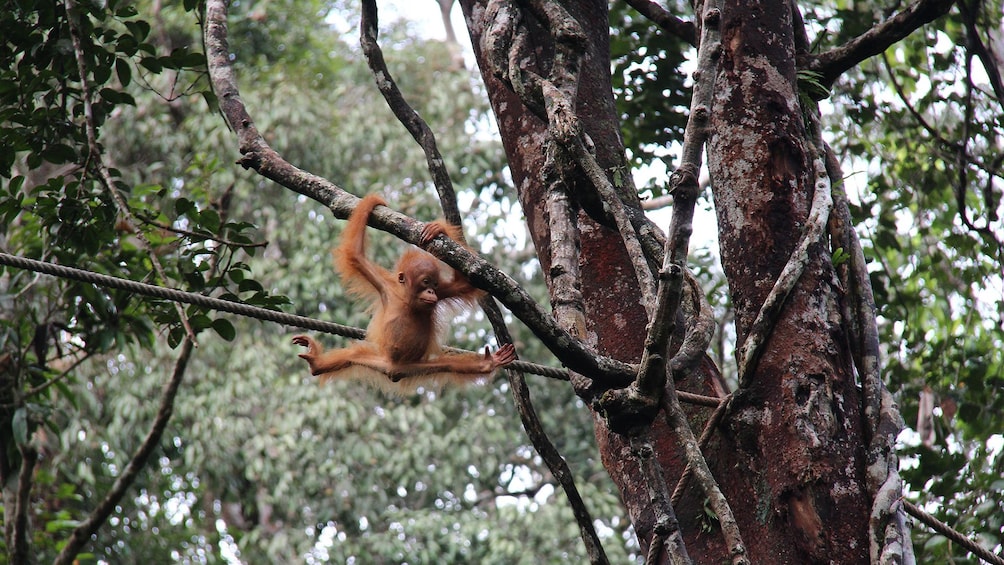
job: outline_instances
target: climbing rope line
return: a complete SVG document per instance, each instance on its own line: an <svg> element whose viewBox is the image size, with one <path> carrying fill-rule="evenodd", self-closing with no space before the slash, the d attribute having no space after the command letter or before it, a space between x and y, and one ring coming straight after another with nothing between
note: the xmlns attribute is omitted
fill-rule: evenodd
<svg viewBox="0 0 1004 565"><path fill-rule="evenodd" d="M0 252L0 265L27 270L60 278L75 280L145 296L200 306L209 309L355 339L364 339L366 330L354 327L266 309L249 305L115 277L84 270L16 256ZM912 504L903 500L907 512L936 531L949 536L988 563L1004 563L1004 559L990 552ZM545 366L523 361L515 361L510 365L514 369L524 372L562 380L568 380L568 370ZM705 406L716 406L721 399L678 391L681 400Z"/></svg>
<svg viewBox="0 0 1004 565"><path fill-rule="evenodd" d="M0 265L28 270L60 278L69 279L155 298L199 306L205 308L315 331L357 339L364 339L366 331L359 328L328 322L207 296L138 282L71 267L16 256L0 252ZM567 370L540 365L523 361L515 361L510 366L516 370L562 380L568 380ZM448 351L460 351L448 347Z"/></svg>
<svg viewBox="0 0 1004 565"><path fill-rule="evenodd" d="M145 296L193 305L238 315L355 339L364 339L366 333L363 329L230 301L101 274L81 269L21 257L0 252L0 265L18 268L66 279L74 280ZM509 365L514 370L560 380L569 380L568 370L518 360ZM718 398L677 391L681 401L712 407L718 406ZM463 350L447 347L446 351L455 353Z"/></svg>
<svg viewBox="0 0 1004 565"><path fill-rule="evenodd" d="M1004 565L1004 557L995 554L972 539L936 518L903 498L902 502L907 513L913 516L935 531L947 537L978 557L985 562L995 565Z"/></svg>
<svg viewBox="0 0 1004 565"><path fill-rule="evenodd" d="M146 296L198 306L206 308L312 330L359 339L364 337L365 331L358 328L313 319L220 299L96 273L89 271L11 255L6 253L0 253L0 264L28 270L61 278L75 280Z"/></svg>

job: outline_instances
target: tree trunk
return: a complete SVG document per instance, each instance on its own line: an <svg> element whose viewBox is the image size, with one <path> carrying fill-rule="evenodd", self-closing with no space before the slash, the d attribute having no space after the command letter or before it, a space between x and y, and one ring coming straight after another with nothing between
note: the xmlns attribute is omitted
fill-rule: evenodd
<svg viewBox="0 0 1004 565"><path fill-rule="evenodd" d="M753 563L867 562L869 498L865 489L860 405L826 244L821 241L812 246L809 265L786 304L745 393L737 397L705 455L735 513ZM730 2L722 12L723 52L716 90L708 157L718 211L722 258L736 310L739 345L749 335L751 323L802 232L812 198L813 166L796 88L790 3L775 0L769 4ZM639 287L622 240L589 197L594 192L584 173L571 182L580 210L582 288L588 333L599 353L627 362L639 362L646 334L647 316L638 298ZM547 124L524 105L508 85L494 76L481 41L486 32L486 0L461 0L474 48L500 128L515 183L544 272L548 277L551 236L544 213ZM615 186L613 171L627 171L611 87L606 0L562 3L584 30L588 44L581 62L574 110L595 147L596 158ZM626 437L609 430L602 415L594 412L595 429L604 464L617 485L645 554L652 539L656 512ZM718 529L708 533L704 494L694 481L675 509L691 558L700 563L728 562L730 557ZM660 415L651 431L669 491L673 491L685 465L681 447ZM555 63L555 46L549 33L524 9L523 16L530 40L525 61L544 77ZM708 394L717 375L713 363L703 362L697 373L676 386L683 390ZM691 426L699 433L709 414L707 409L692 409ZM620 196L627 206L639 207L630 182ZM589 404L602 390L583 388L577 391Z"/></svg>
<svg viewBox="0 0 1004 565"><path fill-rule="evenodd" d="M840 322L840 304L826 239L810 246L808 264L787 302L749 379L750 385L728 415L717 458L719 479L735 505L743 500L745 508L735 508L752 555L776 556L777 562L867 563L869 502L865 486L861 404L846 333ZM736 326L739 345L749 336L751 324L806 226L814 184L811 149L797 93L791 3L783 1L726 0L721 28L723 48L707 152L718 219L722 260L736 312Z"/></svg>

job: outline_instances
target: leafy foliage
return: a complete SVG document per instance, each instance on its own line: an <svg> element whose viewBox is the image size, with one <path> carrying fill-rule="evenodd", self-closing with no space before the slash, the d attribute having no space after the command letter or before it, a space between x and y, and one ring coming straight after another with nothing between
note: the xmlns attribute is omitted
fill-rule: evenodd
<svg viewBox="0 0 1004 565"><path fill-rule="evenodd" d="M638 167L651 165L654 160L666 160L679 153L670 149L682 140L689 110L691 88L681 70L689 46L676 36L661 31L635 12L624 3L612 3L610 13L611 26L618 32L611 34L612 75L614 90L618 93L617 106L621 114L625 145L630 149L633 165ZM673 7L675 13L688 13L690 9L681 3ZM648 187L656 197L663 193L663 187ZM676 165L666 162L667 169L672 170Z"/></svg>
<svg viewBox="0 0 1004 565"><path fill-rule="evenodd" d="M836 101L837 149L846 153L849 186L859 186L857 206L852 211L863 231L885 350L886 375L909 424L933 417L937 437L929 443L913 433L903 436L904 475L918 504L989 547L1000 545L1004 530L999 519L1002 509L995 493L1003 464L1000 414L1004 406L1004 359L999 355L1004 338L1000 267L1002 259L1001 190L997 148L1004 135L1000 121L1001 103L982 88L971 88L973 77L964 29L954 15L946 23L904 39L894 51L862 67L852 80L845 81ZM964 560L966 552L919 527L914 532L919 561ZM936 397L935 413L923 412L918 400L925 389ZM873 94L876 88L885 88L882 99Z"/></svg>
<svg viewBox="0 0 1004 565"><path fill-rule="evenodd" d="M202 334L164 439L150 464L80 559L220 561L231 557L251 562L313 561L363 555L393 560L412 555L516 563L530 555L552 562L583 558L578 532L546 469L525 442L503 381L470 391L397 399L344 383L318 389L283 332L254 321L217 318L190 308L186 311L195 330L212 329L223 341ZM144 32L135 54L94 58L112 69L106 87L122 94L101 111L100 140L136 223L165 265L171 280L159 283L273 308L289 300L296 313L364 326L366 318L333 281L329 252L339 227L320 209L223 163L237 155L217 155L217 148L233 146L205 88L201 59L193 58L192 11L137 5L157 26L134 18L109 24L120 34ZM3 436L44 443L47 453L35 492L49 503L35 509L35 550L40 559L51 558L67 535L109 488L141 441L154 415L156 394L174 362L171 347L185 336L172 305L9 269L3 281L5 297L17 296L18 309L4 310L3 327L11 336L3 350L24 352L17 365L31 369L4 389L9 399L32 387L54 382L15 411L3 413ZM358 54L316 16L328 7L317 2L251 6L234 31L245 96L272 143L294 162L362 193L377 190L390 194L397 207L418 217L434 218L423 157L382 103ZM123 224L106 190L81 163L88 153L78 102L58 117L68 124L61 142L75 149L64 161L28 162L28 148L19 147L0 209L10 220L3 231L3 251L72 264L134 280L150 277L149 253ZM511 261L512 237L499 221L514 214L515 200L504 183L501 146L471 133L483 127L486 106L465 70L453 68L446 45L416 41L400 27L382 31L391 70L406 78L409 100L433 123L458 186L474 188L468 227L497 226L483 244L486 254ZM604 479L585 411L563 383L544 383L533 388L548 427L577 471ZM596 479L590 493L614 540L611 555L626 555L620 509L609 483ZM483 323L470 319L450 339L457 346L479 347L487 334ZM389 265L401 244L372 233L376 259ZM29 357L36 327L51 327L47 359ZM46 87L79 99L76 79ZM39 23L39 30L66 25L58 11ZM95 7L85 20L91 25L110 16ZM539 277L537 269L513 265L513 271ZM523 337L524 357L540 347ZM53 368L62 363L66 374L56 380ZM85 49L101 51L110 37ZM416 65L413 54L422 53L427 65Z"/></svg>
<svg viewBox="0 0 1004 565"><path fill-rule="evenodd" d="M130 563L144 560L282 562L362 559L502 563L582 561L581 543L561 494L519 430L506 383L399 400L346 383L317 388L297 358L284 329L189 308L185 312L200 342L167 432L150 465L80 560ZM112 1L77 5L100 154L88 144L81 82L63 4L11 1L0 14L0 250L135 280L152 280L151 252L164 264L168 279L151 282L360 326L368 319L334 282L328 253L340 227L320 208L230 164L237 157L208 90L197 36L195 1L180 6ZM909 423L926 416L917 398L927 389L937 398L933 442L903 436L904 475L917 503L991 547L1002 542L1001 421L1004 393L1000 144L1000 102L977 80L966 24L954 14L839 81L820 105L857 197L853 211L866 247L880 315L886 374ZM41 454L34 484L32 550L49 559L111 485L145 435L184 331L173 304L5 268L0 273L0 466L8 489L29 443ZM423 219L436 216L422 154L381 102L352 39L338 35L325 21L332 11L354 22L349 2L289 1L234 5L234 55L246 98L269 142L293 162L360 193L383 191L403 211ZM389 64L410 101L434 128L467 210L467 232L479 232L480 251L546 300L538 266L511 227L519 214L499 144L485 135L488 108L467 71L453 67L449 45L416 39L405 25L380 26ZM690 87L681 70L689 47L616 2L611 8L613 78L633 165L643 169L668 158L685 124ZM614 561L626 562L636 550L613 488L598 459L587 412L563 383L531 382L547 432L570 462ZM843 43L883 17L879 5L806 1L802 7L816 51ZM914 540L921 561L965 560L960 549L918 527ZM723 318L728 316L727 290L710 254L695 258ZM480 347L488 331L479 316L470 316L449 336L456 346ZM392 263L400 244L373 233L377 260ZM516 334L523 358L547 359L535 339ZM982 29L998 29L1001 15L979 5ZM811 98L824 98L814 76L802 76ZM111 169L112 188L97 175L98 157ZM132 221L116 208L111 189L126 199ZM15 509L4 506L5 529Z"/></svg>

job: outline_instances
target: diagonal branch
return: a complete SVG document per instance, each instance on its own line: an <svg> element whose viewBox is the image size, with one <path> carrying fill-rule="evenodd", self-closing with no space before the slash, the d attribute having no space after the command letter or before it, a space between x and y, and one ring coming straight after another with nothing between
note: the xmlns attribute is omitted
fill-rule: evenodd
<svg viewBox="0 0 1004 565"><path fill-rule="evenodd" d="M144 441L134 453L126 467L105 496L86 519L74 529L62 550L54 561L54 565L68 565L75 562L75 557L111 514L132 485L154 450L158 445L165 429L173 413L174 401L184 376L194 343L186 338L182 343L171 378L165 386L161 398L157 415Z"/></svg>
<svg viewBox="0 0 1004 565"><path fill-rule="evenodd" d="M393 113L423 149L431 177L439 195L445 218L452 225L461 225L461 219L454 188L444 161L439 151L434 134L425 121L406 101L386 65L381 48L377 42L378 33L377 22L377 8L375 0L363 0L360 27L360 43L369 67L375 78L377 86Z"/></svg>
<svg viewBox="0 0 1004 565"><path fill-rule="evenodd" d="M867 31L843 45L817 55L805 55L805 61L799 61L799 67L820 73L821 77L820 82L825 86L832 85L840 75L867 59L884 51L890 46L904 38L920 27L946 14L955 2L954 0L917 0L905 9L886 20L874 26Z"/></svg>
<svg viewBox="0 0 1004 565"><path fill-rule="evenodd" d="M787 298L801 277L810 259L809 249L812 245L819 242L824 234L832 204L831 188L822 157L817 157L813 163L815 174L815 185L812 203L804 232L759 310L751 326L747 337L737 353L739 381L739 389L747 386L755 371L758 361L784 307Z"/></svg>
<svg viewBox="0 0 1004 565"><path fill-rule="evenodd" d="M655 525L652 538L650 542L645 562L657 564L662 562L662 557L664 550L671 565L689 565L693 563L687 551L680 526L670 499L662 467L655 454L651 426L637 427L629 436L632 453L639 462L639 470L644 478L644 483L647 487L655 516Z"/></svg>
<svg viewBox="0 0 1004 565"><path fill-rule="evenodd" d="M881 58L889 79L897 95L908 111L922 128L935 140L949 150L956 151L964 150L964 146L966 139L965 135L962 137L963 141L962 143L952 141L944 138L936 128L931 125L915 107L907 95L895 74L888 56L884 52Z"/></svg>
<svg viewBox="0 0 1004 565"><path fill-rule="evenodd" d="M997 99L998 104L1004 107L1004 79L1001 74L1004 69L1004 53L998 51L1004 47L1004 42L998 40L995 46L994 33L999 37L1004 34L1004 30L987 30L990 41L989 45L985 43L980 35L980 26L977 21L978 14L974 10L980 10L985 6L993 4L975 0L972 7L966 0L958 0L957 5L966 28L967 37L969 41L968 48L975 53L982 63Z"/></svg>
<svg viewBox="0 0 1004 565"><path fill-rule="evenodd" d="M694 23L683 20L672 14L667 10L652 0L626 0L626 3L632 7L645 17L657 25L663 30L682 39L691 45L696 46L697 32Z"/></svg>
<svg viewBox="0 0 1004 565"><path fill-rule="evenodd" d="M924 524L958 544L985 562L994 565L1004 565L1004 557L993 553L957 530L949 526L910 502L902 499L902 504L906 511Z"/></svg>
<svg viewBox="0 0 1004 565"><path fill-rule="evenodd" d="M228 7L226 0L210 0L206 5L204 36L210 79L219 101L221 111L237 136L242 157L238 162L289 189L312 199L329 208L336 217L344 219L349 216L359 199L330 181L302 170L290 164L268 145L257 130L241 98L229 55L226 20ZM438 238L425 247L433 254L465 275L471 283L495 296L543 342L563 364L574 371L611 382L623 382L632 378L634 371L630 365L596 353L579 340L560 328L554 321L515 280L460 245L445 238ZM421 242L422 223L384 207L378 207L370 217L369 225L416 245Z"/></svg>

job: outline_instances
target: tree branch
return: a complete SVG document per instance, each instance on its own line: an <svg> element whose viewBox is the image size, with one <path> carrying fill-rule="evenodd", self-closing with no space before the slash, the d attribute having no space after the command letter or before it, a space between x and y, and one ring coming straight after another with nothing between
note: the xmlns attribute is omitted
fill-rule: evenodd
<svg viewBox="0 0 1004 565"><path fill-rule="evenodd" d="M634 226L625 212L626 207L619 197L603 170L583 142L583 134L577 118L570 106L570 99L566 98L550 81L543 81L542 88L549 119L549 129L552 139L562 145L588 177L613 217L635 271L641 294L640 298L650 320L655 316L655 299L656 285Z"/></svg>
<svg viewBox="0 0 1004 565"><path fill-rule="evenodd" d="M903 425L891 395L883 384L880 372L880 343L875 314L876 310L865 258L851 218L840 165L832 151L826 148L826 169L832 183L834 207L829 227L832 245L843 247L850 259L837 267L837 274L846 291L842 315L848 331L851 353L862 384L862 400L867 456L866 487L873 499L869 520L870 555L873 562L912 561L913 553L909 527L899 501L902 496L902 482L894 443Z"/></svg>
<svg viewBox="0 0 1004 565"><path fill-rule="evenodd" d="M760 308L751 326L748 334L737 354L738 361L739 387L743 388L749 383L767 341L783 308L787 297L794 288L805 269L809 260L809 249L812 244L819 242L825 231L832 203L830 184L822 157L816 157L813 162L815 174L815 188L810 210L805 229L799 241Z"/></svg>
<svg viewBox="0 0 1004 565"><path fill-rule="evenodd" d="M817 55L806 55L803 61L799 61L799 67L820 73L821 77L820 82L825 86L830 86L842 74L867 59L884 51L890 46L904 38L920 27L946 14L955 2L954 0L917 0L905 9L843 45Z"/></svg>
<svg viewBox="0 0 1004 565"><path fill-rule="evenodd" d="M992 37L993 31L987 31L991 36L991 41L988 46L980 36L980 27L976 21L978 13L974 12L989 4L978 0L973 1L974 6L970 7L966 0L960 0L956 2L966 28L967 36L969 40L968 49L974 51L982 63L997 99L998 104L1004 107L1004 79L1002 79L1002 68L1004 68L1004 53L996 52ZM1004 30L997 30L997 34L1004 34ZM998 44L998 48L1004 47L1004 44Z"/></svg>
<svg viewBox="0 0 1004 565"><path fill-rule="evenodd" d="M61 552L54 561L54 565L69 565L73 563L77 554L104 523L132 485L159 443L173 412L174 401L183 379L194 344L191 340L186 338L182 343L171 378L166 384L162 393L158 412L144 441L134 453L126 467L105 496L86 519L74 529Z"/></svg>
<svg viewBox="0 0 1004 565"><path fill-rule="evenodd" d="M654 451L650 426L643 426L635 428L628 436L632 452L639 463L639 470L647 487L655 516L655 526L645 562L651 564L662 563L662 552L665 551L672 565L691 565L692 561L687 551L677 517L671 503L664 474Z"/></svg>
<svg viewBox="0 0 1004 565"><path fill-rule="evenodd" d="M696 47L696 27L693 23L682 20L652 0L626 0L626 3L632 7L645 17L657 25L663 30L682 39L691 45Z"/></svg>
<svg viewBox="0 0 1004 565"><path fill-rule="evenodd" d="M696 201L699 189L698 179L705 143L710 132L708 126L720 52L721 33L719 27L721 20L720 4L716 2L701 3L699 7L702 35L698 50L698 63L690 113L685 131L680 167L671 176L670 184L674 199L673 211L659 285L657 315L647 335L639 378L630 388L637 387L639 394L661 400L668 424L684 448L687 466L698 480L722 527L722 533L734 565L749 565L747 551L733 512L712 473L679 402L673 378L666 379L667 362L663 358L683 300L683 286ZM706 324L688 330L689 346L681 349L674 358L676 368L681 372L694 364L707 349L714 326ZM701 293L695 283L690 287L691 293ZM674 504L670 495L666 503ZM711 318L708 311L706 321Z"/></svg>
<svg viewBox="0 0 1004 565"><path fill-rule="evenodd" d="M550 247L550 284L554 317L560 327L579 337L586 335L584 304L580 289L581 281L578 264L579 230L575 222L563 178L554 162L556 149L549 146L543 173L544 178L548 185L545 207L552 239ZM584 504L580 502L583 514L576 514L582 535L592 562L607 561L601 544L596 534ZM577 390L588 384L587 379L573 372L569 378Z"/></svg>
<svg viewBox="0 0 1004 565"><path fill-rule="evenodd" d="M889 76L889 80L898 96L908 111L922 128L935 140L941 144L947 149L953 151L964 151L964 143L954 142L944 138L937 129L930 125L927 121L916 109L909 99L896 77L888 57L885 53L881 53L881 58L884 67Z"/></svg>
<svg viewBox="0 0 1004 565"><path fill-rule="evenodd" d="M461 225L461 218L453 185L444 161L439 151L434 134L425 121L407 102L387 68L382 51L377 41L378 32L377 23L377 6L375 0L363 0L360 27L360 43L369 67L376 80L376 84L392 112L422 148L425 155L429 171L439 196L445 219L453 225Z"/></svg>
<svg viewBox="0 0 1004 565"><path fill-rule="evenodd" d="M523 18L519 11L510 12L514 7L499 7L497 2L490 4L488 11L494 15L491 21L486 50L492 54L491 60L496 75L509 83L525 105L536 112L548 125L549 144L556 143L573 158L575 163L586 175L611 216L621 236L635 272L641 291L641 300L650 319L654 314L655 284L636 228L616 190L588 148L591 144L583 131L573 107L577 91L580 59L585 50L584 35L577 21L557 3L532 1L527 4L548 31L554 44L554 59L551 64L549 77L545 79L527 68L519 54L526 41L525 27L521 32L519 25ZM567 166L558 167L561 160L557 154L549 158L559 174L566 174Z"/></svg>
<svg viewBox="0 0 1004 565"><path fill-rule="evenodd" d="M965 535L944 523L907 500L901 500L902 504L907 512L932 529L954 541L982 560L993 565L1004 565L1004 558L993 553Z"/></svg>
<svg viewBox="0 0 1004 565"><path fill-rule="evenodd" d="M698 448L702 453L707 447L716 430L728 409L734 395L730 394L727 397L720 399L716 408L712 413L705 425L701 435L697 440ZM671 497L671 501L674 506L678 504L686 487L693 473L693 469L689 462L678 480Z"/></svg>
<svg viewBox="0 0 1004 565"><path fill-rule="evenodd" d="M516 5L502 0L489 0L483 17L487 25L481 39L483 55L488 72L510 87L526 108L543 122L549 124L553 121L546 106L544 86L547 82L563 94L571 109L576 98L577 70L583 48L574 26L564 23L568 13L550 3L528 2L534 13L547 24L555 45L555 53L549 77L545 79L526 66L527 58L535 56L533 47L529 45L527 26L523 25L524 14ZM617 226L622 234L630 232L619 227L626 222L613 216L613 209L626 216L635 233L634 238L638 240L645 257L657 264L662 263L662 249L665 239L658 227L639 208L623 204L623 197L629 194L636 196L636 192L630 187L631 175L624 176L624 186L611 197L599 192L606 187L593 179L599 176L606 176L605 172L590 171L586 165L581 165L597 192L595 199L592 195L577 194L579 205L595 200L607 206L584 206L592 217L602 216L600 223ZM584 148L577 159L581 159L583 154L595 161L591 151L592 144L587 135L577 132ZM570 143L563 143L573 152L577 149ZM613 186L608 180L606 185Z"/></svg>
<svg viewBox="0 0 1004 565"><path fill-rule="evenodd" d="M210 78L219 100L222 113L237 135L240 150L243 155L239 163L293 191L306 196L328 207L336 218L346 219L359 199L330 181L304 171L290 164L268 145L257 130L241 99L230 61L226 27L227 5L224 0L211 0L207 3L204 35ZM569 368L596 378L608 379L613 382L628 380L634 372L630 365L598 354L560 328L515 280L460 245L445 238L438 238L425 247L433 254L465 275L471 283L495 296L518 318ZM378 207L370 217L369 225L417 245L421 243L422 223L384 207Z"/></svg>
<svg viewBox="0 0 1004 565"><path fill-rule="evenodd" d="M21 467L19 471L13 516L13 525L10 542L9 553L13 563L29 563L31 543L30 528L31 490L34 474L34 470L37 464L37 452L29 442L25 444L18 444L17 448L21 458Z"/></svg>

